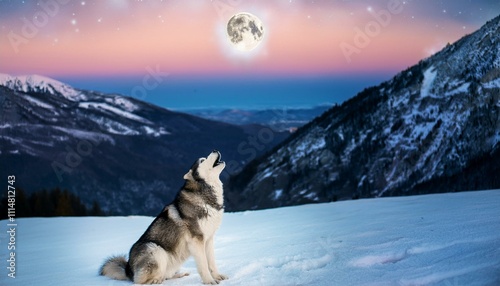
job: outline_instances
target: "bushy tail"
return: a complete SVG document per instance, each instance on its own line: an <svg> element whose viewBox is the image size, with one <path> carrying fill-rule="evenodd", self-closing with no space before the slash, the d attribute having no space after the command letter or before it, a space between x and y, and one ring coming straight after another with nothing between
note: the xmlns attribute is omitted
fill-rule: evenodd
<svg viewBox="0 0 500 286"><path fill-rule="evenodd" d="M99 274L113 279L120 280L129 280L129 279L126 274L126 270L127 260L126 260L125 256L115 256L108 258L104 263L100 269Z"/></svg>

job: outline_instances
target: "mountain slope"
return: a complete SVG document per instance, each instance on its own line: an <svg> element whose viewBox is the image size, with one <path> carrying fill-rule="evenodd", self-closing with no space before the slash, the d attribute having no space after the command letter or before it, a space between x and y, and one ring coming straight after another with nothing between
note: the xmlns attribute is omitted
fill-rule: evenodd
<svg viewBox="0 0 500 286"><path fill-rule="evenodd" d="M223 175L228 178L229 172L241 167L251 157L238 151L237 146L255 136L265 127L234 126L164 109L135 99L114 94L104 94L92 91L78 90L52 79L40 76L16 76L0 75L0 105L2 109L0 121L0 177L16 175L16 184L28 193L54 187L66 188L78 194L88 206L96 199L106 211L118 214L156 214L166 202L170 201L183 183L182 177L196 159L207 154L214 149L220 150L226 161L234 167ZM259 149L253 150L257 154L261 154L283 139L285 135L277 132Z"/></svg>
<svg viewBox="0 0 500 286"><path fill-rule="evenodd" d="M500 202L500 190L492 191L350 201L238 213L225 213L221 227L215 235L215 252L218 269L230 278L219 285L402 285L500 285L500 218L497 213ZM116 281L98 275L99 267L107 257L126 253L152 221L152 217L133 217L39 218L19 219L16 240L17 275L15 279L7 277L8 267L0 278L1 285L94 285L132 286L131 281ZM193 259L189 259L179 271L191 273L186 277L166 281L161 285L202 285ZM9 249L0 246L1 266L6 267ZM0 231L0 241L7 241L9 233ZM0 221L0 225L6 227L7 221Z"/></svg>
<svg viewBox="0 0 500 286"><path fill-rule="evenodd" d="M430 192L422 187L449 182L451 178L462 178L461 182L468 184L473 180L478 182L472 186L460 186L456 184L447 189L462 190L466 187L473 189L500 187L500 114L500 17L497 17L472 34L447 47L437 54L402 72L389 81L365 90L340 106L336 106L299 130L271 153L251 163L238 175L232 178L228 198L229 209L263 208L312 202L320 202L354 198L412 194ZM481 168L472 168L479 162L487 165Z"/></svg>

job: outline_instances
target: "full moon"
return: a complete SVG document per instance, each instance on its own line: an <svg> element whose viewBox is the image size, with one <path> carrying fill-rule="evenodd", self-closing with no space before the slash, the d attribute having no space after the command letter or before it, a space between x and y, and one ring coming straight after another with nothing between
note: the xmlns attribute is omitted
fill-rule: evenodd
<svg viewBox="0 0 500 286"><path fill-rule="evenodd" d="M259 45L263 38L264 33L263 24L261 20L254 15L247 13L238 13L231 17L227 24L227 35L230 42L237 50L244 51L250 51L254 49Z"/></svg>

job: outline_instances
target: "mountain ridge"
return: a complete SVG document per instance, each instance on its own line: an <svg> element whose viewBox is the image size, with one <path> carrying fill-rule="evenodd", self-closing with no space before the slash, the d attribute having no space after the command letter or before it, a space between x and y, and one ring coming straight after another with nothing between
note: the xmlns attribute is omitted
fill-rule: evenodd
<svg viewBox="0 0 500 286"><path fill-rule="evenodd" d="M28 193L55 188L67 189L79 195L88 207L97 199L105 212L113 214L154 214L173 198L182 184L182 177L194 160L207 154L214 149L221 150L225 159L233 168L226 168L225 178L252 158L236 149L240 144L258 136L258 131L268 127L260 126L238 126L201 118L188 114L176 112L130 97L76 89L55 80L41 76L16 76L1 75L0 80L0 104L2 108L0 131L0 157L2 161L0 176L16 175L16 183ZM286 137L286 133L273 132L273 137L258 149L253 150L257 156Z"/></svg>
<svg viewBox="0 0 500 286"><path fill-rule="evenodd" d="M228 205L230 209L255 209L354 198L412 194L415 187L440 178L456 176L475 160L490 155L497 159L499 155L500 127L499 111L500 101L500 16L485 24L480 30L463 38L434 55L403 71L390 80L366 89L342 104L332 108L303 127L261 158L249 164L242 172L231 179L228 195ZM493 159L488 170L497 170L498 166ZM498 187L498 175L491 182L493 188ZM478 178L479 174L468 174Z"/></svg>

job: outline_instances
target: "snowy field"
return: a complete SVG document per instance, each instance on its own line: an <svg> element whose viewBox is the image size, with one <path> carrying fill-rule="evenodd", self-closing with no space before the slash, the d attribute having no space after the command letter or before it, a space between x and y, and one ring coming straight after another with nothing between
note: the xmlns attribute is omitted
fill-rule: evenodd
<svg viewBox="0 0 500 286"><path fill-rule="evenodd" d="M220 285L479 285L500 285L500 190L406 197L360 200L226 214L215 241L215 249L219 270L231 278ZM7 221L1 221L0 245L1 267L0 285L132 285L131 282L115 281L97 275L98 269L108 255L126 253L151 222L152 217L117 217L101 218L90 217L86 218L46 218L18 219L16 231L16 279L7 277ZM180 279L164 281L163 285L201 285L192 258L181 269L192 275Z"/></svg>

